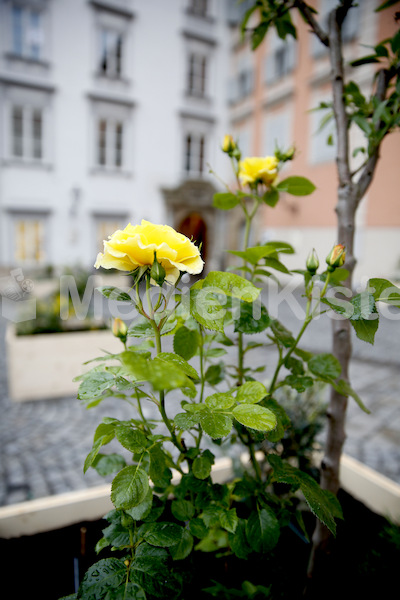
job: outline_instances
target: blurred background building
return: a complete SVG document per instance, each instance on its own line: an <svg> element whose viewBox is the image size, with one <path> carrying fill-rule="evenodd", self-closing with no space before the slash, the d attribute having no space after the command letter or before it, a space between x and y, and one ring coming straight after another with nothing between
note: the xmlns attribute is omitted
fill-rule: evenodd
<svg viewBox="0 0 400 600"><path fill-rule="evenodd" d="M276 145L284 149L294 145L297 149L295 158L284 175L301 175L309 178L318 187L312 195L301 198L286 195L273 210L266 207L263 220L258 227L259 242L277 239L288 241L295 247L297 254L287 258L286 263L294 268L303 263L311 248L315 247L321 259L326 256L333 244L338 243L335 207L337 200L337 179L335 159L335 136L333 120L321 129L321 122L329 111L313 110L322 102L329 102L331 98L330 72L328 52L296 12L292 12L299 39L288 37L286 42L280 39L274 31L269 31L263 43L253 53L248 40L242 42L237 20L231 20L229 101L231 129L239 142L244 155L264 155L273 153ZM400 272L400 133L396 131L384 140L380 159L373 182L358 210L355 252L358 262L355 272L356 282L372 274L399 279ZM376 13L375 9L383 3L378 0L363 0L350 10L343 26L342 36L344 43L346 74L355 80L363 94L369 97L375 69L373 64L350 69L349 62L369 54L372 47L393 35L399 27L394 18L396 7ZM317 0L310 2L318 11L318 19L322 25L326 25L328 12L337 5L337 0ZM351 152L367 144L360 129L351 130ZM365 160L365 155L359 152L352 159L354 170ZM253 3L245 1L242 10Z"/></svg>
<svg viewBox="0 0 400 600"><path fill-rule="evenodd" d="M272 154L276 144L284 148L296 145L296 158L285 173L304 175L313 181L318 189L308 198L285 197L273 211L267 207L253 242L277 238L291 242L298 252L294 266L299 266L313 245L322 257L336 241L336 197L335 142L332 122L319 131L323 112L310 110L330 97L329 66L326 51L298 18L298 39L284 42L271 31L255 53L240 37L239 24L250 3L229 0L0 0L0 263L5 271L16 266L27 269L79 264L91 269L104 239L116 229L145 218L155 222L166 222L201 242L209 270L223 266L223 250L240 242L241 220L236 218L227 226L226 216L212 209L212 195L221 184L209 171L209 165L223 179L229 181L229 162L219 149L225 132L237 137L244 155ZM385 140L375 180L359 210L356 252L359 261L355 277L371 273L393 277L399 272L400 250L399 156L400 140L397 132ZM343 31L347 61L367 53L365 45L373 45L395 32L394 9L375 14L379 0L364 0L350 11ZM368 92L375 66L367 65L353 71L361 90ZM316 0L322 22L336 0ZM363 144L361 131L354 131L353 149ZM360 152L354 159L355 169L363 158Z"/></svg>

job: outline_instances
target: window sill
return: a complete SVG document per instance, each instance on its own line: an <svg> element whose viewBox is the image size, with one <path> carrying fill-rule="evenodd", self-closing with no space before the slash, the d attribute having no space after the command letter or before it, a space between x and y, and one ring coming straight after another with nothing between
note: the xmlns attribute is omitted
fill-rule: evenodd
<svg viewBox="0 0 400 600"><path fill-rule="evenodd" d="M10 157L2 159L2 165L5 167L30 168L40 170L44 170L49 171L53 169L53 165L51 163L44 161L20 157Z"/></svg>
<svg viewBox="0 0 400 600"><path fill-rule="evenodd" d="M23 63L27 65L35 65L45 69L50 69L50 63L42 59L38 59L31 57L17 54L13 53L6 53L5 58L10 61Z"/></svg>
<svg viewBox="0 0 400 600"><path fill-rule="evenodd" d="M212 101L211 97L205 94L200 92L198 93L193 91L187 90L185 92L185 97L188 98L202 101L206 103L211 103Z"/></svg>
<svg viewBox="0 0 400 600"><path fill-rule="evenodd" d="M113 82L120 83L126 85L127 85L131 82L128 79L118 74L113 74L100 71L96 71L94 74L94 77L99 80Z"/></svg>
<svg viewBox="0 0 400 600"><path fill-rule="evenodd" d="M210 24L216 23L215 22L215 18L210 15L203 13L197 12L189 7L189 8L186 9L186 14L191 17L200 19Z"/></svg>
<svg viewBox="0 0 400 600"><path fill-rule="evenodd" d="M132 172L123 169L104 166L96 166L91 168L89 172L91 175L98 176L116 177L125 178L132 178Z"/></svg>

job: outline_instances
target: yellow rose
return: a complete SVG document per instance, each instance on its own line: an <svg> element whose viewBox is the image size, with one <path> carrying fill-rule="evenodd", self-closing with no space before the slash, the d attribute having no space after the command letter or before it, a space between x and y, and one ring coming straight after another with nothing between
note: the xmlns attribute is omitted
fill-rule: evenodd
<svg viewBox="0 0 400 600"><path fill-rule="evenodd" d="M223 152L227 153L231 153L236 149L236 145L232 137L232 136L228 134L224 136L222 147Z"/></svg>
<svg viewBox="0 0 400 600"><path fill-rule="evenodd" d="M197 274L202 271L204 263L200 256L199 248L185 236L177 232L168 225L156 225L142 219L141 225L127 225L124 230L118 230L111 235L108 240L104 240L104 252L98 254L95 266L96 268L115 269L123 271L132 271L139 267L153 265L155 251L158 261L165 269L167 281L173 284L177 281L180 272L186 272L190 274Z"/></svg>
<svg viewBox="0 0 400 600"><path fill-rule="evenodd" d="M252 185L258 183L263 183L267 185L271 185L277 177L279 160L274 156L268 156L264 157L249 157L239 162L239 176L242 182L242 183Z"/></svg>

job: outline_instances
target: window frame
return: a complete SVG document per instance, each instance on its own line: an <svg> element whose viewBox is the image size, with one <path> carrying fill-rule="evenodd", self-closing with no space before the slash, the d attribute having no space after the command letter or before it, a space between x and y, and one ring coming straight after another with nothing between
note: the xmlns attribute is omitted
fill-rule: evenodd
<svg viewBox="0 0 400 600"><path fill-rule="evenodd" d="M33 5L14 1L10 3L9 22L9 46L11 55L20 59L35 62L41 63L45 60L46 50L46 7L44 2ZM16 41L16 24L15 17L17 10L20 16L19 33L20 40ZM33 25L33 19L34 15L38 20L36 26Z"/></svg>

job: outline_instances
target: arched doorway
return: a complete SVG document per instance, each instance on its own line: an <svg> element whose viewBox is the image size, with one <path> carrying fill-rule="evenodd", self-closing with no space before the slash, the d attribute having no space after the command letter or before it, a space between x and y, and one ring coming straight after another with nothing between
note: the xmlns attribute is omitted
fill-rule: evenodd
<svg viewBox="0 0 400 600"><path fill-rule="evenodd" d="M183 219L178 226L177 230L188 238L193 240L196 245L201 248L201 255L203 260L206 261L207 257L207 226L204 220L199 213L192 212Z"/></svg>

